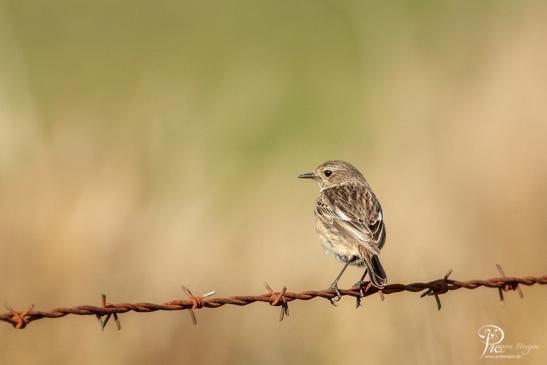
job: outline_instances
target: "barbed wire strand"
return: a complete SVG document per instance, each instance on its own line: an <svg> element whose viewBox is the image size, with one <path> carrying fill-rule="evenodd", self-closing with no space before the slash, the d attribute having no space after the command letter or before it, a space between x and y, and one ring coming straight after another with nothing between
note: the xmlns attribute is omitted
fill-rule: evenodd
<svg viewBox="0 0 547 365"><path fill-rule="evenodd" d="M317 290L310 290L299 292L289 292L285 286L281 291L276 292L266 283L267 293L259 295L220 297L213 297L214 291L209 292L201 296L195 296L187 287L181 286L188 298L169 301L163 304L145 303L108 303L103 293L101 306L85 305L74 307L61 307L46 311L35 310L33 304L24 310L15 310L6 304L7 312L0 314L0 321L8 323L17 329L23 329L30 323L37 320L47 318L59 318L69 315L96 315L102 331L112 316L118 330L122 329L118 315L131 311L141 313L160 311L167 311L188 310L194 325L198 323L194 311L203 308L218 308L225 305L245 306L257 302L266 302L272 306L281 306L280 321L289 314L288 302L299 300L306 301L316 298L323 298L329 300L337 296L333 289ZM385 295L393 294L401 292L423 292L420 297L434 296L438 310L442 309L439 296L458 289L475 289L480 287L497 288L499 292L499 300L504 303L503 291L516 290L522 299L523 295L520 285L532 286L536 284L547 285L547 276L506 277L501 265L496 264L501 277L484 280L477 280L461 281L449 279L452 269L443 278L424 283L396 284L390 284L379 290L366 281L361 287L353 287L349 289L340 289L340 295L355 297L359 307L360 299L378 293L383 301Z"/></svg>

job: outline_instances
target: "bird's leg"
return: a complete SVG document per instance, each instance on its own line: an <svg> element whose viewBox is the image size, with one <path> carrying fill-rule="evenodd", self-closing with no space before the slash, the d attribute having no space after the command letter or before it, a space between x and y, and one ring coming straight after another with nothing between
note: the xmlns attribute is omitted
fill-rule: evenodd
<svg viewBox="0 0 547 365"><path fill-rule="evenodd" d="M330 286L331 289L334 289L335 293L336 293L336 297L333 298L328 300L332 303L330 304L336 305L335 302L337 302L341 299L341 295L342 296L338 287L338 282L350 263L354 261L354 258L350 258L344 265L342 269L333 282Z"/></svg>
<svg viewBox="0 0 547 365"><path fill-rule="evenodd" d="M364 293L362 291L362 284L364 284L364 280L368 272L367 268L366 267L362 276L359 281L354 284L353 287L359 287L361 290L361 295L364 296Z"/></svg>
<svg viewBox="0 0 547 365"><path fill-rule="evenodd" d="M353 287L358 287L360 290L360 296L358 297L356 297L356 308L360 308L359 307L361 304L361 298L364 297L364 294L362 285L364 284L364 280L368 272L369 271L365 268L364 272L360 280L356 283L355 283Z"/></svg>

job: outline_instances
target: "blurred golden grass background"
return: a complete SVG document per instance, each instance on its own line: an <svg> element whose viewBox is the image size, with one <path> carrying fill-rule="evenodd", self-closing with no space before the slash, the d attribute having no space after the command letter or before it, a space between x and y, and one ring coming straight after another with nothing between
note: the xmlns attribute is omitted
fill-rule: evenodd
<svg viewBox="0 0 547 365"><path fill-rule="evenodd" d="M182 297L181 282L200 294L214 289L220 295L264 293L263 282L295 290L327 287L341 266L322 252L314 230L312 209L318 188L295 177L327 159L346 159L362 169L382 202L389 233L382 260L392 283L438 279L451 267L457 280L496 277L495 263L502 263L508 275L545 275L547 227L547 6L541 1L396 1L385 3L350 1L215 2L169 1L97 1L93 2L1 0L0 13L0 300L20 309L34 303L39 309L97 303L104 291L112 302L161 301ZM198 311L199 326L193 328L187 313L122 314L122 332L110 327L101 333L94 317L75 317L35 322L22 332L1 324L0 364L191 363L321 364L374 362L379 363L482 363L478 327L492 323L505 329L507 344L535 344L540 348L518 363L541 364L547 363L547 294L544 287L524 288L524 301L511 292L502 308L494 290L462 291L442 297L444 310L436 312L434 301L409 293L367 300L357 312L348 298L337 309L322 300L290 304L291 317L278 324L278 309L263 305ZM361 273L351 268L342 281L350 286Z"/></svg>

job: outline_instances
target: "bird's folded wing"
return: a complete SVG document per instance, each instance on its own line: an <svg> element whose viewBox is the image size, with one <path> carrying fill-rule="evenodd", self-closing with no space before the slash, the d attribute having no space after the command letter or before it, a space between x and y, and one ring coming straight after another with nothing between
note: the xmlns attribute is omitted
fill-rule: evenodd
<svg viewBox="0 0 547 365"><path fill-rule="evenodd" d="M316 210L319 218L336 229L341 235L348 239L357 241L365 246L373 253L378 254L384 243L386 235L382 212L380 205L373 193L368 188L360 186L349 185L347 186L341 186L324 190L322 195L318 202Z"/></svg>

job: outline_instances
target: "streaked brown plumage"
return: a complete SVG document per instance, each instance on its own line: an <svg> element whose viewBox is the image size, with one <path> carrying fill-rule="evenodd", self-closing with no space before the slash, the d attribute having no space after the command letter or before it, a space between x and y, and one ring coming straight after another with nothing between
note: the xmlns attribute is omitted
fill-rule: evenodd
<svg viewBox="0 0 547 365"><path fill-rule="evenodd" d="M365 266L365 273L359 283L363 280L368 271L371 282L375 287L383 288L387 281L386 275L378 257L386 239L386 233L381 206L364 177L356 168L347 162L338 160L326 161L311 172L298 177L315 179L319 184L321 192L316 204L315 213L317 224L316 228L326 253L333 255L345 264L343 269L333 283L332 286L338 294L337 282L348 265Z"/></svg>

